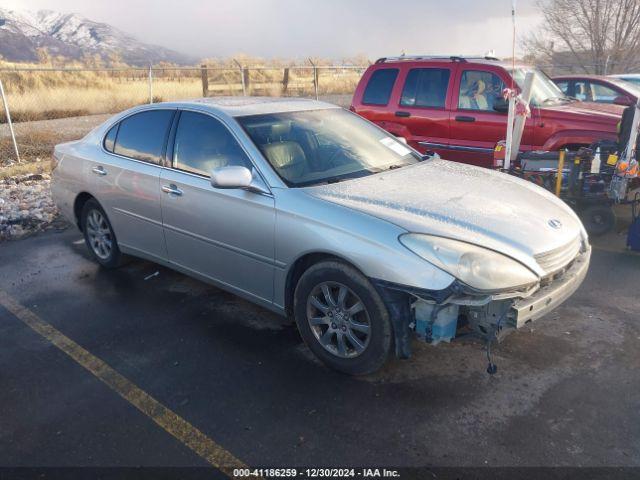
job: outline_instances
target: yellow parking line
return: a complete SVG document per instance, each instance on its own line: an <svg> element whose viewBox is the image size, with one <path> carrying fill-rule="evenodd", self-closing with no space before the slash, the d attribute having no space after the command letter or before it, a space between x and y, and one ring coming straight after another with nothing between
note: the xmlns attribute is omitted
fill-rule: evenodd
<svg viewBox="0 0 640 480"><path fill-rule="evenodd" d="M112 368L103 361L96 357L25 307L4 291L0 290L0 304L20 320L82 366L166 431L209 463L231 477L233 469L240 468L248 468L246 465L187 421L166 407Z"/></svg>

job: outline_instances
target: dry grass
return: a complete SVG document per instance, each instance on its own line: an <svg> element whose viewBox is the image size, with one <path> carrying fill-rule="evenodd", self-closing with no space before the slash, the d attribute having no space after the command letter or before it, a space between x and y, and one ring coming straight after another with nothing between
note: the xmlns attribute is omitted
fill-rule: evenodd
<svg viewBox="0 0 640 480"><path fill-rule="evenodd" d="M40 64L9 63L0 59L0 78L4 85L22 159L48 158L55 144L79 138L80 132L65 132L56 124L34 121L114 113L149 101L149 82L147 69L136 69L120 64L105 65L93 60L85 64L59 59L46 59ZM313 68L301 65L307 61L265 60L240 55L235 57L242 65L249 66L245 79L248 95L293 96L314 96ZM197 98L202 96L201 67L179 69L172 65L159 65L153 69L152 93L154 102ZM241 72L231 59L211 59L204 62L209 68L208 75L210 94L221 95L242 95ZM318 93L322 95L349 94L354 90L364 69L333 68L329 69L320 68ZM0 165L15 157L9 135L3 108L0 108ZM313 60L319 66L335 63L366 65L366 59L358 58L338 62L326 60ZM285 68L289 68L288 89L284 89Z"/></svg>
<svg viewBox="0 0 640 480"><path fill-rule="evenodd" d="M8 86L8 100L13 122L20 122L76 116L101 113L114 113L149 101L149 91L147 82L133 80L125 82L119 80L108 82L101 81L101 85L88 85L81 87L71 85L28 89L13 89L11 82L6 82ZM155 101L164 101L200 97L202 90L200 80L191 79L191 81L176 82L160 80L153 82L153 96ZM0 113L0 123L5 122L4 113Z"/></svg>
<svg viewBox="0 0 640 480"><path fill-rule="evenodd" d="M42 161L38 162L28 162L16 163L6 166L0 168L0 180L7 178L30 174L35 174L50 173L50 162L46 161Z"/></svg>
<svg viewBox="0 0 640 480"><path fill-rule="evenodd" d="M13 122L22 122L103 113L114 113L149 101L148 72L144 69L134 69L124 65L113 65L124 70L109 70L100 65L90 65L101 70L62 71L58 70L33 70L47 68L88 68L79 63L49 61L41 64L23 64L11 63L0 60L0 76L5 86ZM247 78L247 93L253 95L312 95L315 91L313 81L313 69L309 67L292 67L301 62L270 61L240 56L240 63L250 66ZM202 97L201 68L178 69L170 65L163 65L153 69L152 93L155 101L166 101ZM213 69L208 72L210 91L218 95L241 94L241 75L236 65L231 60L210 60L205 63ZM339 94L353 92L363 70L320 68L319 73L319 94ZM289 89L285 92L283 87L284 69L291 65L289 73ZM0 123L5 123L4 112L0 110ZM330 62L318 60L317 65L325 65Z"/></svg>

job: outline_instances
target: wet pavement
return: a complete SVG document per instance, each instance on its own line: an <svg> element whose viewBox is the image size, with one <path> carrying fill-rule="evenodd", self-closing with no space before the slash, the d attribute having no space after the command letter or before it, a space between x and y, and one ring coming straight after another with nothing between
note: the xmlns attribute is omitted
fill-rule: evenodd
<svg viewBox="0 0 640 480"><path fill-rule="evenodd" d="M249 465L527 466L640 466L640 255L595 249L587 281L569 301L551 315L508 337L494 352L499 373L489 377L482 345L472 340L433 347L416 343L412 359L393 361L378 374L356 379L333 372L318 363L302 344L293 325L278 316L227 293L151 263L137 260L116 271L104 271L92 262L77 230L69 229L61 233L47 232L25 240L0 243L0 289L9 295ZM0 466L202 466L205 461L0 305Z"/></svg>

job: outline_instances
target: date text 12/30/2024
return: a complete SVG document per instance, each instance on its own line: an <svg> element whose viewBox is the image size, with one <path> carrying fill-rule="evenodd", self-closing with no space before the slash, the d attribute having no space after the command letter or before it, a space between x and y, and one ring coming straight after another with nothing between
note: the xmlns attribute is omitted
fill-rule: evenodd
<svg viewBox="0 0 640 480"><path fill-rule="evenodd" d="M233 474L234 478L399 478L400 474L397 470L382 468L362 468L358 469L350 468L305 468L301 469L293 468L257 468L253 469L234 469Z"/></svg>

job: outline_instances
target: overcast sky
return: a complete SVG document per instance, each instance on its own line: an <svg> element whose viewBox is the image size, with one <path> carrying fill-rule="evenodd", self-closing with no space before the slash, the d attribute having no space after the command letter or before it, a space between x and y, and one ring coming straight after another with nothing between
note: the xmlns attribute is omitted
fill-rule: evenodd
<svg viewBox="0 0 640 480"><path fill-rule="evenodd" d="M42 9L78 13L94 21L105 22L134 35L143 41L157 44L199 57L228 56L239 53L264 57L298 58L310 56L338 58L364 54L371 58L402 53L459 54L483 54L492 49L500 56L511 56L510 0L178 0L0 0L0 7L35 10ZM539 19L533 0L517 0L518 34L524 34L535 26Z"/></svg>

